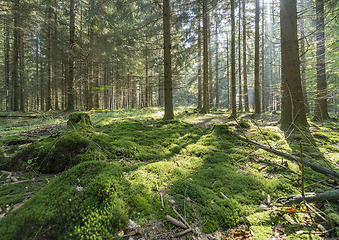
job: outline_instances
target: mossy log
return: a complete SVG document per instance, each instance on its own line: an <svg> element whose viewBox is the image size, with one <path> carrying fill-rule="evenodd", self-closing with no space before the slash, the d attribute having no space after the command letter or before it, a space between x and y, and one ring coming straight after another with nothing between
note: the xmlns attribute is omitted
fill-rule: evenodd
<svg viewBox="0 0 339 240"><path fill-rule="evenodd" d="M328 200L338 200L339 198L339 189L335 189L337 190L333 190L320 193L305 193L305 197L304 197L300 194L294 196L290 196L284 203L284 205L290 205L297 204L301 203L304 199L307 202L312 202Z"/></svg>
<svg viewBox="0 0 339 240"><path fill-rule="evenodd" d="M233 133L237 138L241 140L251 144L262 149L266 151L285 158L292 161L299 163L301 163L301 159L298 157L287 153L267 146L251 140L240 135L235 133ZM319 165L313 163L308 160L305 159L303 160L305 165L306 166L317 172L327 176L328 177L338 182L339 182L339 174L338 172Z"/></svg>

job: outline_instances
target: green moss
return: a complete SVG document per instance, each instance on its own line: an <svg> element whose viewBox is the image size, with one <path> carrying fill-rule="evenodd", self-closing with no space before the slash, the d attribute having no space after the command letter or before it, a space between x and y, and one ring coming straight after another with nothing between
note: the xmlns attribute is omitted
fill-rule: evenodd
<svg viewBox="0 0 339 240"><path fill-rule="evenodd" d="M80 239L89 236L106 236L106 238L110 238L116 234L127 222L128 218L128 206L125 200L129 196L127 193L130 185L124 177L120 168L116 165L103 162L85 162L67 171L56 180L51 183L33 197L19 209L7 215L1 220L0 233L3 239L29 239L35 237L38 239L42 238L52 239L56 236L60 239Z"/></svg>
<svg viewBox="0 0 339 240"><path fill-rule="evenodd" d="M90 118L89 114L80 112L74 112L69 115L67 125L67 130L73 131L74 130L78 130L87 132L91 132L94 130L92 122Z"/></svg>

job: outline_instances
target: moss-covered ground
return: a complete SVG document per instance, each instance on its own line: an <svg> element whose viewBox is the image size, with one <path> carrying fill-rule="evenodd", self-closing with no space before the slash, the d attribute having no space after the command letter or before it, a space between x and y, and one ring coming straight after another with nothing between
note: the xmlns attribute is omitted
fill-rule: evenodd
<svg viewBox="0 0 339 240"><path fill-rule="evenodd" d="M172 208L176 209L195 230L195 236L220 231L225 239L230 229L240 228L253 233L252 239L268 239L275 234L283 233L283 237L290 239L322 239L339 233L339 203L335 201L310 204L316 213L300 205L287 208L275 202L277 198L300 193L300 165L256 148L238 140L233 133L244 134L250 139L283 151L300 156L300 140L304 151L316 163L339 170L339 120L333 119L323 123L310 121L310 128L283 132L278 127L278 115L264 114L261 119L243 113L236 121L230 118L228 113L220 110L208 115L202 115L189 108L176 110L176 120L166 122L162 120L162 110L157 108L143 109L88 112L90 119L85 115L49 112L37 118L29 119L24 118L2 119L0 123L1 138L0 159L0 220L0 239L110 239L126 228L130 219L142 226L144 232L134 237L157 238L167 238L176 231L181 231L168 222L162 223L170 231L154 233L155 225L167 215L177 218ZM306 169L306 191L323 191L338 184L311 170ZM332 231L327 235L319 235L318 223ZM34 143L12 144L17 140L34 139ZM284 227L284 231L277 230L280 225ZM322 184L308 179L322 181ZM321 219L318 214L323 216L326 220Z"/></svg>

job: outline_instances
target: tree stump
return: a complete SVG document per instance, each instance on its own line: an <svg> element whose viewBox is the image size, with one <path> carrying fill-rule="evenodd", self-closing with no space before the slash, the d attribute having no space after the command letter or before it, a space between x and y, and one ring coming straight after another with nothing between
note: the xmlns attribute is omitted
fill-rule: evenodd
<svg viewBox="0 0 339 240"><path fill-rule="evenodd" d="M93 124L90 118L89 114L81 112L76 112L69 115L67 123L67 130L74 130L87 131L89 132L94 131L94 130Z"/></svg>

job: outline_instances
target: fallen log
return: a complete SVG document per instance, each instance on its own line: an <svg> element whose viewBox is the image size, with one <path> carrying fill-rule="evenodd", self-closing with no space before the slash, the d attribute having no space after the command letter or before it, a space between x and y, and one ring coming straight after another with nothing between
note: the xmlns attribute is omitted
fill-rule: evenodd
<svg viewBox="0 0 339 240"><path fill-rule="evenodd" d="M312 202L328 200L338 200L339 198L339 189L334 189L336 190L332 190L320 193L313 193L315 192L309 193L305 193L305 197L304 197L300 194L294 196L290 196L286 199L281 199L283 200L279 201L285 205L289 205L298 204L305 200L307 202Z"/></svg>
<svg viewBox="0 0 339 240"><path fill-rule="evenodd" d="M233 132L234 135L239 139L253 145L266 151L285 158L287 159L301 164L301 159L298 157L287 153L267 146L254 141L248 139L240 135ZM304 159L304 165L308 167L317 172L325 175L335 181L339 182L339 174L338 172L319 165L313 163L308 160Z"/></svg>

